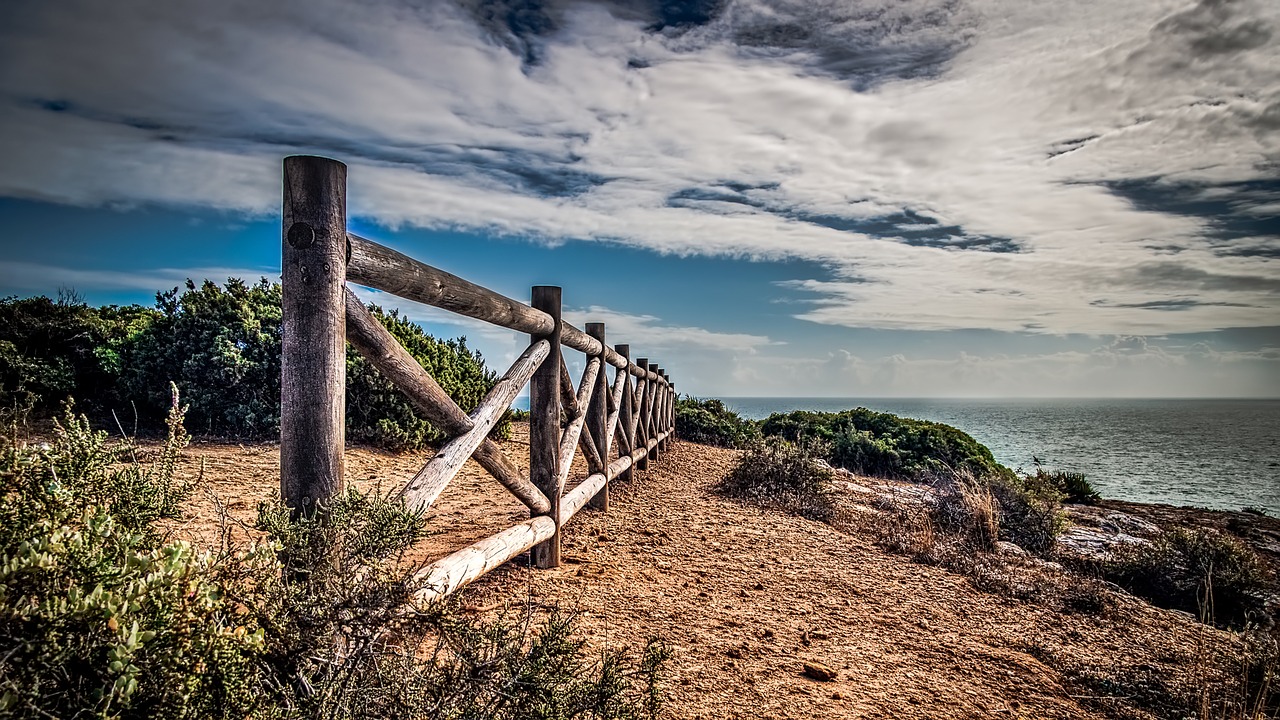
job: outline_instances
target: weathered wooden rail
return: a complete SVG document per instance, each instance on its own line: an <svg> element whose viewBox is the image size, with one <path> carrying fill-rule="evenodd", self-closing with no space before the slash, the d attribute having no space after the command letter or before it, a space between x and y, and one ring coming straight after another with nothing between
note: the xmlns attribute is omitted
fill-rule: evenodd
<svg viewBox="0 0 1280 720"><path fill-rule="evenodd" d="M284 160L283 235L283 339L281 442L281 491L296 513L310 513L344 488L345 346L348 341L406 395L427 420L452 438L400 490L410 508L428 509L471 457L530 509L531 518L429 564L421 573L423 601L443 597L529 549L538 568L553 568L560 564L560 529L583 507L608 510L610 480L627 479L663 454L673 434L675 389L664 370L643 357L631 362L629 345L607 346L603 323L587 323L585 333L562 320L560 287L533 286L530 304L523 304L346 231L346 165L323 157L293 156ZM348 281L530 335L530 345L471 414L466 413L372 315L348 287ZM529 472L527 477L488 435L526 383L530 387ZM585 354L585 367L576 389L561 351L566 347ZM588 473L570 488L571 466L577 451L585 457Z"/></svg>

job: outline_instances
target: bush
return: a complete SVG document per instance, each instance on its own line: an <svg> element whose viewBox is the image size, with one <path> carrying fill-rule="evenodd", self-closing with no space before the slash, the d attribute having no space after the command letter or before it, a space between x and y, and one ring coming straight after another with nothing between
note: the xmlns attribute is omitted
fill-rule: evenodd
<svg viewBox="0 0 1280 720"><path fill-rule="evenodd" d="M660 704L659 680L668 652L654 641L637 660L620 653L592 654L573 633L572 618L555 614L535 628L530 614L481 621L453 618L440 606L414 607L414 568L399 561L424 530L421 516L407 512L401 502L354 492L331 500L318 515L295 520L275 503L261 507L259 523L266 540L249 548L225 547L217 553L199 552L186 543L165 541L157 520L175 516L189 487L172 473L185 438L175 402L168 440L151 465L141 465L131 444L112 445L69 412L46 447L6 442L0 452L0 639L0 715L30 717L202 718L207 717L297 718L656 718Z"/></svg>
<svg viewBox="0 0 1280 720"><path fill-rule="evenodd" d="M701 444L731 448L744 448L760 436L758 423L743 418L729 409L719 399L701 399L686 395L678 398L676 404L676 432L679 439Z"/></svg>
<svg viewBox="0 0 1280 720"><path fill-rule="evenodd" d="M734 467L719 486L720 491L727 495L748 500L766 507L773 507L814 520L830 522L838 517L838 508L830 487L831 471L818 461L822 447L809 440L793 443L777 438L767 438L754 441L740 457Z"/></svg>
<svg viewBox="0 0 1280 720"><path fill-rule="evenodd" d="M1104 565L1103 572L1107 579L1159 606L1198 614L1204 620L1226 626L1240 626L1254 614L1265 610L1265 595L1275 592L1275 579L1255 552L1239 540L1219 531L1204 529L1176 529L1161 534L1148 544L1136 544L1123 549Z"/></svg>
<svg viewBox="0 0 1280 720"><path fill-rule="evenodd" d="M1032 553L1042 554L1052 549L1057 537L1065 527L1066 519L1061 507L1062 495L1052 483L1043 481L1033 476L1019 476L1011 475L998 477L990 481L990 489L999 506L1000 539L1016 544Z"/></svg>
<svg viewBox="0 0 1280 720"><path fill-rule="evenodd" d="M802 438L814 438L829 445L828 459L831 464L858 473L903 479L918 479L949 471L964 472L979 478L1009 476L1012 472L998 464L989 450L966 433L945 424L899 417L895 415L858 408L838 413L819 413L803 411L772 415L762 423L762 432L768 436L778 436L794 442Z"/></svg>
<svg viewBox="0 0 1280 720"><path fill-rule="evenodd" d="M165 396L156 391L174 381L190 405L187 424L200 433L240 438L269 438L278 433L280 400L281 286L262 280L253 286L231 278L223 288L208 280L198 288L189 280L184 293L176 289L156 294L159 316L146 329L120 348L123 396L136 401L144 422L150 422L165 406Z"/></svg>
<svg viewBox="0 0 1280 720"><path fill-rule="evenodd" d="M120 367L114 347L119 341L144 328L154 319L154 313L136 306L91 308L72 293L64 293L56 300L41 296L23 299L11 298L0 300L0 404L26 406L38 411L54 411L70 396L81 398L92 412L100 413L113 407L118 401L116 390Z"/></svg>
<svg viewBox="0 0 1280 720"><path fill-rule="evenodd" d="M188 423L204 434L245 439L275 439L279 431L281 354L281 286L264 280L252 286L232 277L223 288L207 281L198 288L190 280L182 293L177 290L157 294L158 317L145 328L119 343L114 351L122 368L122 396L137 399L145 420L153 419L162 411L164 398L152 389L175 381L190 403ZM427 423L402 393L352 348L347 348L347 439L393 450L417 449L444 439L444 434ZM439 341L405 318L370 305L373 314L466 412L474 409L498 378L485 367L482 356L467 349L465 339ZM510 422L503 420L493 434L505 437Z"/></svg>
<svg viewBox="0 0 1280 720"><path fill-rule="evenodd" d="M1034 473L1021 473L1027 483L1054 488L1062 495L1064 500L1071 503L1089 505L1097 504L1101 500L1101 496L1093 488L1083 473L1064 471L1050 471L1045 469L1039 459L1033 456L1034 468Z"/></svg>

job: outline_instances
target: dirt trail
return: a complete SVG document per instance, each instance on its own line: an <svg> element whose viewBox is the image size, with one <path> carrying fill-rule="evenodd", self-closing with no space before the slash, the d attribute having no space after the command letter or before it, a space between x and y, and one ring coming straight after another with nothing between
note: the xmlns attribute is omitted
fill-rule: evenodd
<svg viewBox="0 0 1280 720"><path fill-rule="evenodd" d="M1183 616L1124 599L1104 615L1072 615L974 590L966 578L883 552L864 535L726 500L711 490L732 465L736 452L676 442L662 460L628 486L614 487L609 514L584 511L564 531L565 564L557 570L533 571L513 562L469 587L464 600L474 609L523 604L581 612L580 628L597 645L641 647L651 635L665 639L676 651L667 685L672 718L1106 718L1109 701L1067 690L1067 676L1082 669L1133 678L1192 663L1197 634L1212 633ZM479 469L470 466L433 508L431 525L442 532L426 541L435 557L527 517L524 509ZM277 487L276 448L204 445L193 448L192 457L206 456L206 484L225 500L233 516L249 520L257 500ZM386 455L357 450L348 453L348 476L359 485L408 477L422 463L422 457ZM206 535L213 530L211 502L202 500L187 531ZM839 672L835 681L819 682L802 676L803 662L818 661Z"/></svg>

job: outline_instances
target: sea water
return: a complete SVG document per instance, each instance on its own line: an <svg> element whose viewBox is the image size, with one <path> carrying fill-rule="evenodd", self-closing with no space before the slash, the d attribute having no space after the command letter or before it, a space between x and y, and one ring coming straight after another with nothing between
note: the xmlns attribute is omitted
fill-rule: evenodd
<svg viewBox="0 0 1280 720"><path fill-rule="evenodd" d="M1048 468L1083 472L1103 498L1237 510L1250 505L1280 516L1280 400L1217 399L1153 399L1147 400L1081 399L957 400L849 398L721 398L727 406L745 417L760 419L777 412L797 410L836 412L861 406L906 417L936 421L959 428L990 448L998 461L1010 467L1030 468L1036 457Z"/></svg>

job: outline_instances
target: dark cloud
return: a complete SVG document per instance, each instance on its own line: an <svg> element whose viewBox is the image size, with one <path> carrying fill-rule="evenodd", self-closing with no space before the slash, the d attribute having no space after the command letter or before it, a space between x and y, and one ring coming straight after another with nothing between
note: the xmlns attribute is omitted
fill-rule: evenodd
<svg viewBox="0 0 1280 720"><path fill-rule="evenodd" d="M1240 17L1236 10L1242 4L1233 0L1202 0L1193 7L1166 17L1152 28L1151 35L1154 41L1175 42L1183 46L1188 54L1195 56L1227 55L1258 48L1266 44L1272 38L1272 30L1268 23L1256 18Z"/></svg>
<svg viewBox="0 0 1280 720"><path fill-rule="evenodd" d="M1200 218L1207 224L1206 238L1212 245L1215 253L1226 256L1265 257L1280 257L1280 214L1274 209L1280 206L1280 180L1271 179L1215 184L1166 181L1157 177L1121 180L1102 183L1111 192L1125 199L1141 210Z"/></svg>
<svg viewBox="0 0 1280 720"><path fill-rule="evenodd" d="M1155 262L1142 264L1134 268L1125 284L1134 287L1150 289L1175 288L1185 292L1193 291L1261 292L1274 295L1280 293L1280 279L1261 275L1215 273L1183 263L1171 262Z"/></svg>
<svg viewBox="0 0 1280 720"><path fill-rule="evenodd" d="M1183 311L1201 307L1258 307L1250 304L1227 302L1209 302L1190 299L1167 299L1141 302L1137 303L1117 303L1105 300L1093 300L1090 305L1096 307L1134 309L1140 309L1162 311Z"/></svg>
<svg viewBox="0 0 1280 720"><path fill-rule="evenodd" d="M883 3L827 3L785 0L774 0L732 5L721 20L733 41L746 50L771 54L807 54L810 69L849 81L856 90L865 91L890 80L929 77L939 75L953 58L968 46L975 36L978 16L963 0L927 0L923 2Z"/></svg>
<svg viewBox="0 0 1280 720"><path fill-rule="evenodd" d="M739 205L771 213L788 220L813 224L834 230L891 239L916 247L929 247L953 250L970 250L1003 253L1020 251L1021 247L1013 239L968 233L962 226L941 223L937 219L909 209L897 213L868 217L850 217L808 212L795 208L779 209L776 202L764 194L777 188L776 184L750 184L726 182L709 188L689 188L673 194L668 198L668 206L711 210L717 203Z"/></svg>

